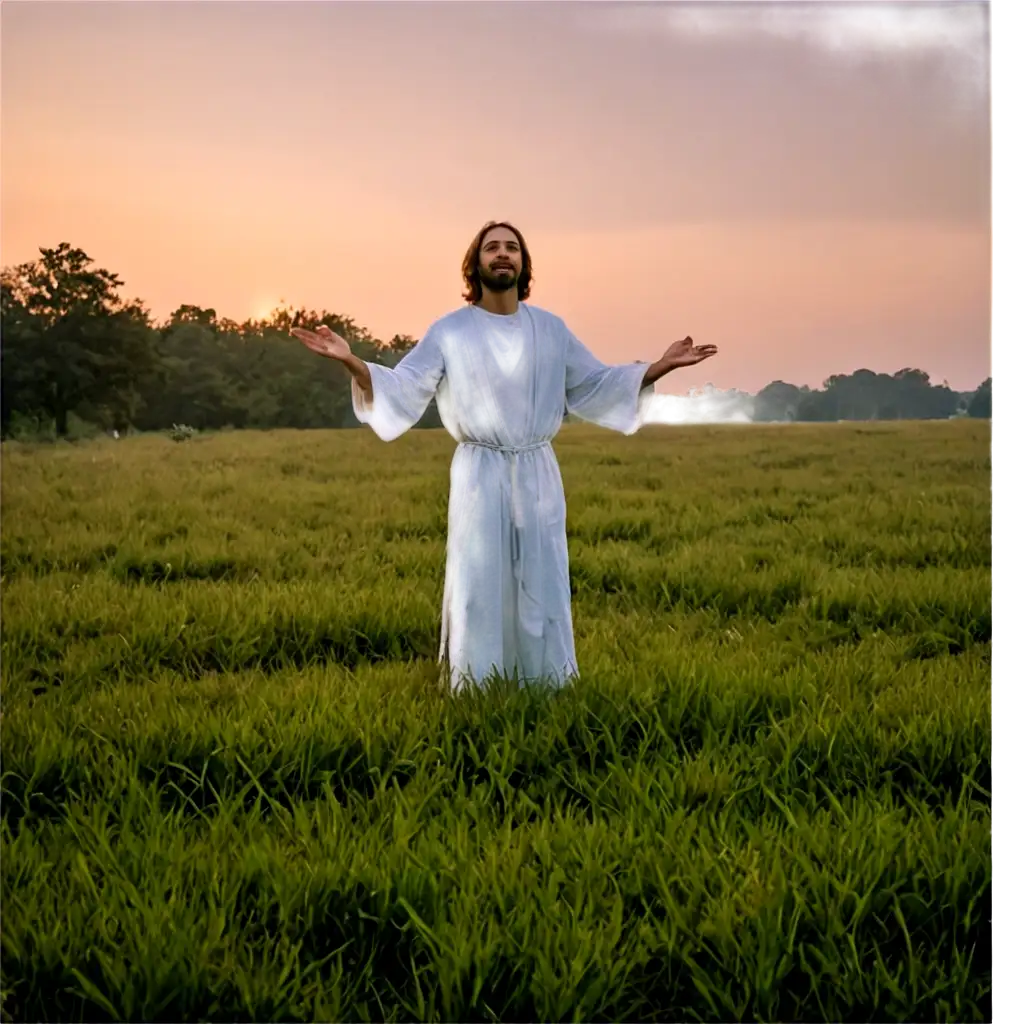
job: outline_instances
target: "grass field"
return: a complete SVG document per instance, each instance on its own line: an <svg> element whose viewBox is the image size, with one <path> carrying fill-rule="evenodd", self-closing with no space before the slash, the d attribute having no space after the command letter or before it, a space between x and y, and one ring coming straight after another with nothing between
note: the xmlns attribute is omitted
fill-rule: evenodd
<svg viewBox="0 0 1024 1024"><path fill-rule="evenodd" d="M159 436L34 448L3 446L2 1010L7 1020L982 1020L991 1017L990 467L988 423L658 428L627 438L574 424L555 440L566 486L580 683L554 694L501 686L452 698L439 691L436 661L451 440L441 432L414 432L387 446L364 431L230 433L177 444Z"/></svg>

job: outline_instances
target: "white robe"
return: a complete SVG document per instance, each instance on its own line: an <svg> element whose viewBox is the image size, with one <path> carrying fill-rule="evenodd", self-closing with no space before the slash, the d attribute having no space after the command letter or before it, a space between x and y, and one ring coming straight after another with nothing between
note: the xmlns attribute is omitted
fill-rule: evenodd
<svg viewBox="0 0 1024 1024"><path fill-rule="evenodd" d="M438 320L394 369L369 363L373 394L371 402L352 380L354 415L385 441L394 440L420 420L435 393L440 419L458 445L451 463L446 571L441 626L440 661L453 688L482 681L492 671L526 680L545 680L561 685L578 674L572 626L564 491L551 440L561 427L565 409L586 420L629 435L641 426L655 389L641 387L649 362L607 366L595 358L555 315L522 302L516 314L501 317L470 304Z"/></svg>

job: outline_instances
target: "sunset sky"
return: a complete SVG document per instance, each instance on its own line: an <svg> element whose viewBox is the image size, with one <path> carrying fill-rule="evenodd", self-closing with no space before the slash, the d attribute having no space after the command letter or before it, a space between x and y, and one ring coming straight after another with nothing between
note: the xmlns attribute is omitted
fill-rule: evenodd
<svg viewBox="0 0 1024 1024"><path fill-rule="evenodd" d="M432 320L461 304L460 262L471 236L486 219L510 219L524 231L535 261L534 302L559 314L598 357L610 362L655 358L679 336L719 345L715 361L665 378L658 390L681 392L707 382L754 392L776 378L818 387L830 373L918 367L959 389L972 389L990 373L990 155L987 3L645 3L409 2L72 3L4 1L2 15L2 261L9 266L66 240L124 279L126 296L140 296L161 319L180 303L202 304L236 320L265 313L279 301L345 312L382 339L401 332L420 337Z"/></svg>

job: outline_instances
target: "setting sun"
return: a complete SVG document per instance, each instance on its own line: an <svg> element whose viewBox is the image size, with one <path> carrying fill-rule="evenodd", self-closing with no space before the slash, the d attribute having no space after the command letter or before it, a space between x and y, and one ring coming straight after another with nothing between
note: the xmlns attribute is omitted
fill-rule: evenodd
<svg viewBox="0 0 1024 1024"><path fill-rule="evenodd" d="M268 321L273 318L276 312L285 307L285 303L283 299L276 301L264 300L254 303L252 316L253 320L257 322Z"/></svg>

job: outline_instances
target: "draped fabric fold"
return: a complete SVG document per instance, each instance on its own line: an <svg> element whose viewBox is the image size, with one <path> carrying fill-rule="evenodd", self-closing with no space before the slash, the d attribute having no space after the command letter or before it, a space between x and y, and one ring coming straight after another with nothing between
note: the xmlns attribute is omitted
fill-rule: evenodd
<svg viewBox="0 0 1024 1024"><path fill-rule="evenodd" d="M642 426L654 388L641 388L648 363L605 366L569 332L560 318L522 302L516 314L501 317L470 305L439 320L394 369L372 364L373 398L368 403L353 384L353 406L356 416L384 440L394 440L417 422L435 395L443 426L458 443L451 465L446 566L439 658L452 687L481 682L492 673L563 684L578 674L572 626L564 491L551 440L560 428L566 408L588 421L630 435Z"/></svg>

